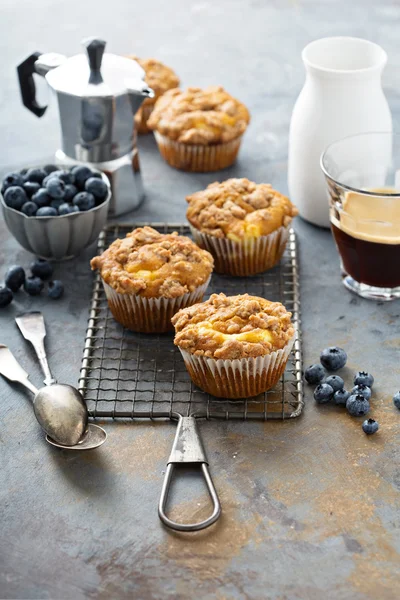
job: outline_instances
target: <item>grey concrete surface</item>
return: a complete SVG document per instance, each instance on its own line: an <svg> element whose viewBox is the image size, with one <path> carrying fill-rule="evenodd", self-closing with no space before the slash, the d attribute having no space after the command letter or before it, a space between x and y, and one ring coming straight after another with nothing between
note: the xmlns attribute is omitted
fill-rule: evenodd
<svg viewBox="0 0 400 600"><path fill-rule="evenodd" d="M355 368L371 369L376 379L372 413L382 426L377 436L365 437L360 422L334 407L316 407L307 387L305 415L292 422L244 423L222 422L200 423L224 511L220 522L205 532L189 535L172 533L162 528L156 511L162 478L175 429L170 423L106 423L109 440L100 450L80 456L48 447L33 416L26 396L0 380L0 598L108 599L301 600L393 600L399 597L400 521L399 414L390 398L399 387L400 303L382 304L360 300L342 288L331 234L298 220L305 363L314 362L325 345L344 345L350 358L344 375L348 384ZM246 0L143 2L132 0L69 2L5 0L1 3L0 36L3 75L0 90L0 158L2 170L49 157L59 142L55 103L40 121L20 106L14 67L33 50L75 53L82 37L96 33L109 41L109 51L159 57L175 68L185 85L221 84L247 104L253 116L236 166L217 175L192 175L172 170L162 162L151 136L140 139L141 159L148 200L129 220L184 220L185 195L218 178L246 176L256 181L269 181L285 192L288 125L292 106L304 78L299 52L308 41L331 34L361 35L384 45L390 57L383 81L397 126L399 122L400 54L398 48L399 3L395 1L352 0ZM94 249L73 261L57 265L56 274L68 284L64 300L57 303L44 298L30 299L19 293L17 302L0 314L0 342L8 344L37 384L42 378L32 353L17 332L12 317L21 309L42 309L49 327L48 348L55 376L62 382L77 384L92 282L88 262ZM201 483L193 473L186 484L174 487L175 518L201 517L205 498ZM33 258L20 248L0 222L0 277L10 262L28 265Z"/></svg>

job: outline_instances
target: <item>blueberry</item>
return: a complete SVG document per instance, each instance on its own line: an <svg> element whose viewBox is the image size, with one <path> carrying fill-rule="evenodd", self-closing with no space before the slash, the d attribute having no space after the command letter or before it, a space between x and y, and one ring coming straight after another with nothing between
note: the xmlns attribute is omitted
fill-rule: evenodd
<svg viewBox="0 0 400 600"><path fill-rule="evenodd" d="M325 370L322 366L321 364L313 364L306 369L304 375L306 381L310 384L320 383L323 379L325 375Z"/></svg>
<svg viewBox="0 0 400 600"><path fill-rule="evenodd" d="M59 207L66 202L64 201L66 200L59 198L61 199L54 199L50 202L50 206L55 209L57 209L56 210L58 214Z"/></svg>
<svg viewBox="0 0 400 600"><path fill-rule="evenodd" d="M22 206L21 211L23 213L28 217L35 216L37 212L38 208L38 206L32 201L28 201Z"/></svg>
<svg viewBox="0 0 400 600"><path fill-rule="evenodd" d="M30 295L34 296L38 295L42 292L44 285L43 281L38 277L30 277L25 280L24 287L25 291Z"/></svg>
<svg viewBox="0 0 400 600"><path fill-rule="evenodd" d="M338 389L334 394L334 400L336 405L346 405L346 403L351 394L347 390L343 389Z"/></svg>
<svg viewBox="0 0 400 600"><path fill-rule="evenodd" d="M58 170L58 168L56 165L52 164L48 164L43 167L43 170L47 173L45 174L49 174Z"/></svg>
<svg viewBox="0 0 400 600"><path fill-rule="evenodd" d="M40 208L46 206L50 204L51 199L47 192L46 188L41 188L32 196L31 200Z"/></svg>
<svg viewBox="0 0 400 600"><path fill-rule="evenodd" d="M57 216L58 214L57 209L48 206L44 206L39 208L36 214L37 217L50 217Z"/></svg>
<svg viewBox="0 0 400 600"><path fill-rule="evenodd" d="M324 383L322 383L317 386L314 391L314 398L317 403L321 404L329 402L333 396L334 392L333 388L328 384Z"/></svg>
<svg viewBox="0 0 400 600"><path fill-rule="evenodd" d="M358 393L357 395L351 395L348 399L346 403L346 408L349 413L353 416L362 416L368 413L370 409L370 405L368 400Z"/></svg>
<svg viewBox="0 0 400 600"><path fill-rule="evenodd" d="M357 372L354 378L354 383L355 385L362 384L367 386L371 388L374 382L374 377L370 374L364 371L361 371Z"/></svg>
<svg viewBox="0 0 400 600"><path fill-rule="evenodd" d="M393 397L393 402L396 408L400 410L400 391L398 391Z"/></svg>
<svg viewBox="0 0 400 600"><path fill-rule="evenodd" d="M335 371L345 366L347 359L347 355L345 351L341 348L337 347L330 347L323 350L320 357L320 362L327 370L331 371Z"/></svg>
<svg viewBox="0 0 400 600"><path fill-rule="evenodd" d="M336 375L331 375L326 378L325 383L329 384L333 389L334 391L335 392L344 388L344 382L342 378Z"/></svg>
<svg viewBox="0 0 400 600"><path fill-rule="evenodd" d="M57 177L51 177L46 184L46 189L48 193L51 197L55 199L64 198L64 194L65 184L62 180Z"/></svg>
<svg viewBox="0 0 400 600"><path fill-rule="evenodd" d="M17 186L22 187L24 183L24 181L23 177L20 173L14 172L12 172L7 174L4 178L2 182L2 186L1 190L3 194L4 193L6 189L12 186Z"/></svg>
<svg viewBox="0 0 400 600"><path fill-rule="evenodd" d="M363 431L367 434L373 434L377 432L379 428L379 426L378 422L373 419L369 418L363 422L362 427Z"/></svg>
<svg viewBox="0 0 400 600"><path fill-rule="evenodd" d="M102 173L98 171L94 171L93 173L92 171L91 177L98 178L102 179Z"/></svg>
<svg viewBox="0 0 400 600"><path fill-rule="evenodd" d="M80 192L75 196L73 200L73 204L77 206L82 211L86 211L92 209L95 205L95 200L94 196L90 193L86 192Z"/></svg>
<svg viewBox="0 0 400 600"><path fill-rule="evenodd" d="M44 169L38 168L32 168L27 171L25 178L26 180L32 182L36 182L40 184L42 184L43 180L46 176L46 172Z"/></svg>
<svg viewBox="0 0 400 600"><path fill-rule="evenodd" d="M33 276L44 280L50 278L53 273L53 266L49 262L44 259L38 259L31 264L31 271Z"/></svg>
<svg viewBox="0 0 400 600"><path fill-rule="evenodd" d="M12 186L7 188L4 194L4 200L6 205L16 210L20 210L24 204L29 200L23 188L15 186Z"/></svg>
<svg viewBox="0 0 400 600"><path fill-rule="evenodd" d="M73 174L69 171L65 170L57 170L47 175L46 180L46 182L55 177L63 181L66 185L69 184L73 184L74 182L74 178Z"/></svg>
<svg viewBox="0 0 400 600"><path fill-rule="evenodd" d="M64 215L71 214L76 212L80 212L78 206L72 205L67 203L63 203L58 209L58 214L60 215Z"/></svg>
<svg viewBox="0 0 400 600"><path fill-rule="evenodd" d="M362 395L365 399L369 400L371 397L371 389L367 386L363 384L359 384L359 385L354 386L351 391L353 395L356 394Z"/></svg>
<svg viewBox="0 0 400 600"><path fill-rule="evenodd" d="M4 308L5 307L11 303L13 299L13 292L7 287L0 287L0 308Z"/></svg>
<svg viewBox="0 0 400 600"><path fill-rule="evenodd" d="M55 281L50 281L48 284L48 296L53 299L58 299L63 295L64 291L64 287L63 283L59 280L53 280Z"/></svg>
<svg viewBox="0 0 400 600"><path fill-rule="evenodd" d="M78 191L75 185L71 184L67 184L65 187L64 194L64 198L65 202L69 202L73 200L74 196L78 193Z"/></svg>
<svg viewBox="0 0 400 600"><path fill-rule="evenodd" d="M106 183L101 179L93 177L91 177L85 181L85 190L90 193L94 196L96 200L100 200L101 201L106 199L108 192L108 187Z"/></svg>
<svg viewBox="0 0 400 600"><path fill-rule="evenodd" d="M40 188L40 184L36 182L31 182L29 181L23 184L23 188L25 191L28 197L31 198Z"/></svg>
<svg viewBox="0 0 400 600"><path fill-rule="evenodd" d="M8 268L5 277L5 284L12 292L17 292L23 284L25 280L25 271L21 266L17 265L13 265Z"/></svg>
<svg viewBox="0 0 400 600"><path fill-rule="evenodd" d="M75 179L74 183L79 189L83 190L85 185L86 180L93 176L91 169L83 165L74 167L71 171Z"/></svg>

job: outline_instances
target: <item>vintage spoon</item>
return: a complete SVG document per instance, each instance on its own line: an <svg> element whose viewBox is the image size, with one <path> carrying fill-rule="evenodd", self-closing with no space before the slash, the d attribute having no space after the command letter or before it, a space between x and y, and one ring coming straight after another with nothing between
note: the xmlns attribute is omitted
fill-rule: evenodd
<svg viewBox="0 0 400 600"><path fill-rule="evenodd" d="M38 390L29 380L28 375L17 361L9 349L4 345L0 344L0 374L9 380L19 383L34 394L33 405L35 415L39 423L47 434L46 439L52 445L70 450L84 450L98 447L106 441L107 433L100 427L93 424L88 424L88 417L87 408L81 395L76 389L68 385L53 384Z"/></svg>

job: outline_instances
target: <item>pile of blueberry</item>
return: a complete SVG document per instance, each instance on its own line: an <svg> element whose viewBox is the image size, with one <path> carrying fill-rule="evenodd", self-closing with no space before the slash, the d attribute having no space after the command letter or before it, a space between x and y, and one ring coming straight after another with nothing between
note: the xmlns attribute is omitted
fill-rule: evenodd
<svg viewBox="0 0 400 600"><path fill-rule="evenodd" d="M344 381L339 375L330 375L326 377L326 370L331 371L336 371L344 367L347 361L347 354L342 348L336 347L330 347L323 350L320 357L320 364L313 364L305 370L305 379L310 384L318 384L314 391L314 398L317 403L322 404L327 403L333 400L335 404L345 406L350 415L355 416L364 416L370 411L370 400L372 393L371 389L374 382L374 377L370 374L364 371L357 372L354 378L354 386L350 392L344 389ZM362 425L363 431L367 434L372 434L379 430L379 424L374 419L366 419ZM399 409L400 407L400 392L399 394Z"/></svg>
<svg viewBox="0 0 400 600"><path fill-rule="evenodd" d="M7 174L3 180L1 190L6 205L25 214L29 217L41 217L60 216L82 211L87 211L103 203L108 195L108 187L101 177L100 172L94 172L87 166L76 166L69 170L60 170L54 165L47 165L42 168L33 168Z"/></svg>
<svg viewBox="0 0 400 600"><path fill-rule="evenodd" d="M27 277L25 271L21 266L15 265L8 268L5 277L5 285L0 287L0 309L8 306L12 301L15 293L23 286L25 292L32 296L40 295L45 286L44 282L48 279L47 288L47 295L53 299L58 299L63 295L64 289L63 283L59 280L50 280L53 273L53 266L47 261L42 259L38 259L31 264L31 276Z"/></svg>

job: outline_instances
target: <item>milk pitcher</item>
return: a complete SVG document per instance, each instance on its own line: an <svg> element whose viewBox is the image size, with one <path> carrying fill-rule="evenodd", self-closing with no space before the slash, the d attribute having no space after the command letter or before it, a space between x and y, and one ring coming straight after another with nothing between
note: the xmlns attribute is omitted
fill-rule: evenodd
<svg viewBox="0 0 400 600"><path fill-rule="evenodd" d="M350 135L369 132L392 132L392 120L390 110L381 85L381 75L388 56L380 46L364 39L348 37L332 37L314 41L305 47L302 53L302 57L306 72L306 81L294 107L290 125L288 163L288 182L290 198L297 206L302 217L313 224L323 227L329 227L329 208L326 184L320 166L320 158L322 153L330 143Z"/></svg>

